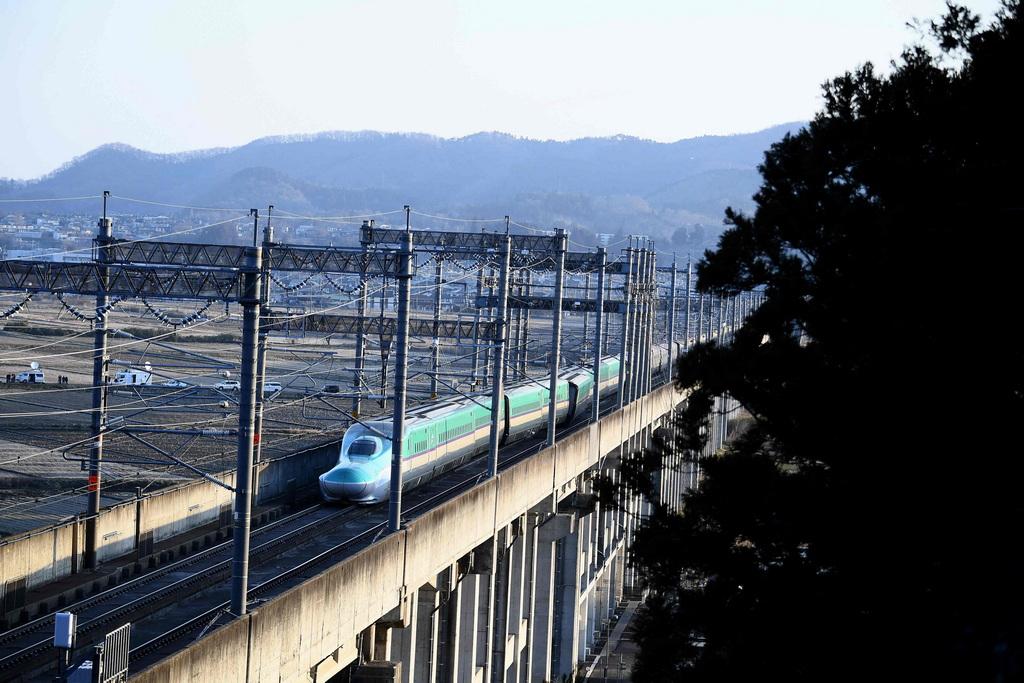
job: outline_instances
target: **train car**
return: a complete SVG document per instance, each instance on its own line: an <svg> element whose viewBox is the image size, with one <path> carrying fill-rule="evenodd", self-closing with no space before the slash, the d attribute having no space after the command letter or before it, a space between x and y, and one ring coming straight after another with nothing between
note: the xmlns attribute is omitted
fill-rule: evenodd
<svg viewBox="0 0 1024 683"><path fill-rule="evenodd" d="M407 412L403 440L403 478L407 488L411 488L455 467L486 450L490 431L490 409L487 401L462 400L428 404ZM341 444L337 465L319 477L322 498L330 502L373 503L388 499L392 453L391 437L393 427L391 418L352 425L347 430ZM498 419L504 420L505 411L501 408Z"/></svg>
<svg viewBox="0 0 1024 683"><path fill-rule="evenodd" d="M413 488L487 451L491 424L490 398L461 398L421 406L407 412L403 438L403 489ZM390 484L392 419L385 419L355 424L348 428L342 441L337 464L319 478L322 498L329 502L377 503L389 498ZM514 383L506 387L499 409L499 439L502 444L528 438L547 428L549 392L545 378ZM588 369L572 369L561 372L556 383L556 424L565 424L589 409L593 399L593 371ZM619 364L617 356L602 359L599 373L601 397L616 393Z"/></svg>

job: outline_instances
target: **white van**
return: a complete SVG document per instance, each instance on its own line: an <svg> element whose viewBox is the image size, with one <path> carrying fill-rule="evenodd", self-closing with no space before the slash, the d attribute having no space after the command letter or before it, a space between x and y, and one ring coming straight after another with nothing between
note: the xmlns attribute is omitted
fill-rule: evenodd
<svg viewBox="0 0 1024 683"><path fill-rule="evenodd" d="M133 369L118 370L111 384L121 386L144 386L152 384L152 377L151 373L146 371Z"/></svg>
<svg viewBox="0 0 1024 683"><path fill-rule="evenodd" d="M39 369L30 369L32 370L23 371L16 374L15 379L16 383L45 383L45 374L43 370Z"/></svg>

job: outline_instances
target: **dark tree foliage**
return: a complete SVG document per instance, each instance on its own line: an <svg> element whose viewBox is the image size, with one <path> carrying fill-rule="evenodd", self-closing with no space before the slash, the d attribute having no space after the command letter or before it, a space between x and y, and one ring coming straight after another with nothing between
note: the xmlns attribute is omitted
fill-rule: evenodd
<svg viewBox="0 0 1024 683"><path fill-rule="evenodd" d="M711 397L728 393L754 417L753 427L718 457L705 462L702 488L688 495L683 516L670 515L659 505L637 538L634 557L653 595L642 615L635 681L1015 680L1024 676L1024 565L1019 548L1024 531L1023 454L1010 429L1024 417L1024 346L1015 327L1024 251L1024 141L1021 112L1014 103L1024 75L1024 19L1019 1L1006 3L990 28L956 6L931 27L938 49L909 48L886 76L867 65L825 85L825 109L804 129L766 152L753 216L727 212L729 228L698 266L700 290L726 294L759 288L768 296L728 346L701 345L677 362L679 385L694 392L680 421L683 447L696 444ZM631 463L634 483L659 464L662 445Z"/></svg>

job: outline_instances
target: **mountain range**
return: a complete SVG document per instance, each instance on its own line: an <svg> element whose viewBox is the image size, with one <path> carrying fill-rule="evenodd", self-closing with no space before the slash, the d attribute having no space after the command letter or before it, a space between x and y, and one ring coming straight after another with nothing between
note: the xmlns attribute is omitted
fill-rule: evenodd
<svg viewBox="0 0 1024 683"><path fill-rule="evenodd" d="M514 221L537 226L569 228L575 241L592 243L596 233L645 234L677 248L702 249L716 238L726 206L749 211L760 180L756 168L768 146L804 125L796 121L748 134L697 137L666 144L628 136L579 139L565 142L524 139L501 133L482 133L450 139L421 134L362 132L262 138L238 147L212 149L176 154L156 154L121 144L106 144L33 181L0 180L0 198L35 198L95 195L108 188L116 196L203 207L266 207L306 215L353 215L399 208L406 203L425 213L465 218L493 218L510 214ZM155 208L113 200L112 211L152 213ZM96 200L60 204L61 211L95 211ZM41 210L41 205L5 204L5 210Z"/></svg>

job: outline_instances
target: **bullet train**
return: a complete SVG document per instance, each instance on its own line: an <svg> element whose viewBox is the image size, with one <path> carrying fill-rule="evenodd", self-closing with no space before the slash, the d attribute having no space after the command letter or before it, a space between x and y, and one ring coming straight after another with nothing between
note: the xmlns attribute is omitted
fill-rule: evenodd
<svg viewBox="0 0 1024 683"><path fill-rule="evenodd" d="M436 477L487 451L491 424L490 396L476 398L454 398L417 407L406 413L403 448L403 490L411 489ZM350 426L343 437L337 464L318 478L322 497L326 502L377 503L389 498L392 452L391 444L392 424L391 418L367 421ZM499 437L501 446L546 431L549 399L548 381L546 377L507 384L499 409ZM589 410L593 400L594 380L592 369L573 368L560 372L556 388L556 424L563 425ZM600 398L616 394L618 389L619 356L607 356L600 362ZM654 377L666 369L669 358L667 346L654 346L651 360Z"/></svg>

